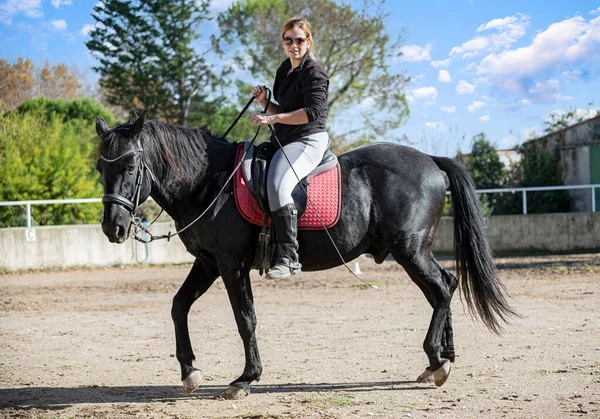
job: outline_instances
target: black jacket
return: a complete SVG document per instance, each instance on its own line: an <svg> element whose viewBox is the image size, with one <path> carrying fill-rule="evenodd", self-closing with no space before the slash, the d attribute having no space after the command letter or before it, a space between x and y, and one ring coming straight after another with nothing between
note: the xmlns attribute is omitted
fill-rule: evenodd
<svg viewBox="0 0 600 419"><path fill-rule="evenodd" d="M273 89L274 98L278 103L282 112L289 112L300 109L304 109L308 117L309 123L298 125L274 124L274 130L282 146L307 135L326 131L326 125L329 81L328 77L322 66L318 63L307 53L301 64L288 75L291 65L290 58L286 59L278 68ZM277 141L272 137L271 142L277 146Z"/></svg>

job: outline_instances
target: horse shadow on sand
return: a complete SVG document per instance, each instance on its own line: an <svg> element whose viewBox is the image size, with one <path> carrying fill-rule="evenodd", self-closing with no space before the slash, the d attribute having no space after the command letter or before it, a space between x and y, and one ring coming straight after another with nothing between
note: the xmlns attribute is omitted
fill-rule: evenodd
<svg viewBox="0 0 600 419"><path fill-rule="evenodd" d="M184 394L180 386L93 386L71 387L40 387L6 388L0 389L0 410L8 409L27 410L31 409L60 410L79 404L130 403L156 403L175 402L179 400L213 399L219 400L228 386L216 385L202 385L192 394ZM258 384L251 386L252 395L275 393L281 394L290 393L313 393L342 391L347 392L432 390L432 385L420 385L413 381L391 381L389 382L330 383L307 384L309 383L263 385Z"/></svg>

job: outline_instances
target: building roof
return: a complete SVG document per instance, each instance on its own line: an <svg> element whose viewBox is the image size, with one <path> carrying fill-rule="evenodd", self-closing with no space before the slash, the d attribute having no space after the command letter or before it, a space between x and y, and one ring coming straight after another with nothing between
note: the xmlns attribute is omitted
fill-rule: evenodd
<svg viewBox="0 0 600 419"><path fill-rule="evenodd" d="M593 117L576 123L556 131L551 132L543 136L536 138L531 139L524 142L523 145L548 138L554 136L572 129L578 126L589 123L593 121L598 121L600 124L600 114Z"/></svg>

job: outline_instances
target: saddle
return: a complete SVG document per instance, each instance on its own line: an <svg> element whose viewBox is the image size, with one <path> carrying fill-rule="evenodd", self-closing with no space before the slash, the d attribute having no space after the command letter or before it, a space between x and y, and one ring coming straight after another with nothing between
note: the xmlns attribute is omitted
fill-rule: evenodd
<svg viewBox="0 0 600 419"><path fill-rule="evenodd" d="M293 198L298 212L298 229L303 230L320 230L334 226L338 222L341 209L341 170L336 156L328 151L317 167L296 186L293 193ZM236 174L234 180L234 195L237 208L241 215L249 222L259 226L264 224L265 218L269 218L270 213L266 188L268 173L269 163L276 150L270 143L250 147L250 143L243 142L239 144L235 164L237 165L243 157L241 168ZM302 187L306 188L313 205L310 204Z"/></svg>
<svg viewBox="0 0 600 419"><path fill-rule="evenodd" d="M276 247L272 241L272 236L269 221L270 213L267 190L267 181L270 162L276 150L272 144L264 143L258 146L254 146L247 142L242 142L238 147L235 163L237 167L243 157L241 169L236 172L234 180L234 195L237 208L244 219L251 223L262 227L253 264L253 268L258 268L261 274L271 266L275 256ZM316 168L297 185L292 194L298 214L298 230L321 230L332 227L336 224L339 219L341 210L341 170L336 156L328 151L317 168ZM308 192L312 205L307 205L308 199L304 189Z"/></svg>
<svg viewBox="0 0 600 419"><path fill-rule="evenodd" d="M277 149L274 145L269 142L265 142L255 146L251 147L246 155L246 158L242 166L242 174L263 213L270 217L271 213L268 200L267 187L267 180L270 163ZM308 199L305 191L309 189L310 179L333 168L337 165L337 158L328 148L318 166L308 175L297 184L292 193L292 198L298 212L298 220L302 217L306 211Z"/></svg>

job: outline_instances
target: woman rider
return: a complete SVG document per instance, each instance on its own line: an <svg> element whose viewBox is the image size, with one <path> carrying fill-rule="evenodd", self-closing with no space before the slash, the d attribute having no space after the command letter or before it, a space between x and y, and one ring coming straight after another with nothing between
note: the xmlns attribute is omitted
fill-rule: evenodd
<svg viewBox="0 0 600 419"><path fill-rule="evenodd" d="M274 125L274 131L281 144L282 148L272 135L271 142L278 148L270 164L267 187L272 226L274 227L278 253L275 265L267 273L266 278L278 279L287 277L300 271L301 267L298 256L297 227L297 212L292 197L292 192L298 182L298 178L302 179L318 166L329 147L329 137L326 131L326 123L329 79L323 67L313 59L311 52L314 46L309 22L301 18L292 18L282 29L282 46L288 57L277 70L272 94L278 103L268 102L267 114L255 114L251 120L259 124ZM267 106L266 91L262 86L255 86L252 92L257 101L263 108ZM282 149L291 163L292 168L283 154Z"/></svg>

